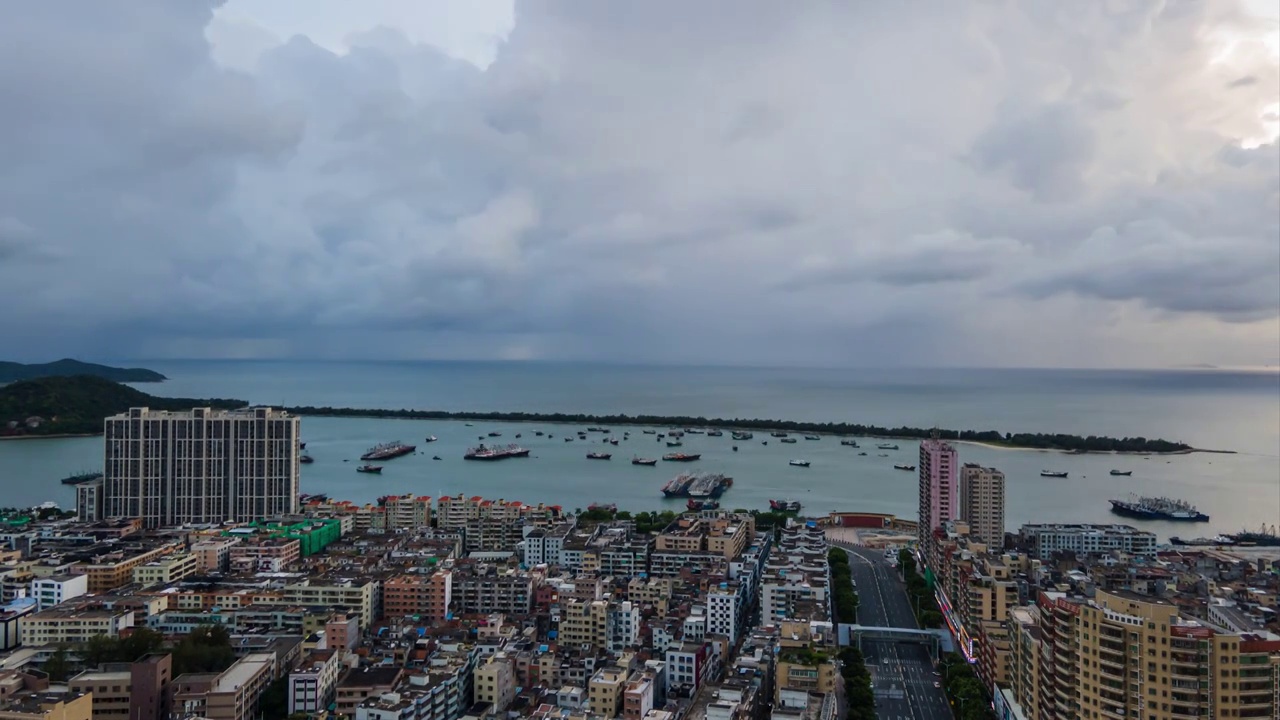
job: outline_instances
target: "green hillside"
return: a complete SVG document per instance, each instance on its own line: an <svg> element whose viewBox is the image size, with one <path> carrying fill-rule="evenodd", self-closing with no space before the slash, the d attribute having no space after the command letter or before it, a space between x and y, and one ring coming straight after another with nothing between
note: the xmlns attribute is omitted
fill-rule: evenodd
<svg viewBox="0 0 1280 720"><path fill-rule="evenodd" d="M64 377L85 375L98 377L119 382L162 382L167 378L163 375L151 370L140 368L118 368L70 359L63 359L52 362L28 364L12 362L0 362L0 384L43 377Z"/></svg>
<svg viewBox="0 0 1280 720"><path fill-rule="evenodd" d="M104 417L139 406L168 410L184 410L196 407L238 408L247 405L243 401L231 399L195 399L158 397L103 378L83 375L66 377L46 377L16 382L0 387L0 435L37 435L102 433ZM33 417L43 419L36 427L29 427L25 420Z"/></svg>

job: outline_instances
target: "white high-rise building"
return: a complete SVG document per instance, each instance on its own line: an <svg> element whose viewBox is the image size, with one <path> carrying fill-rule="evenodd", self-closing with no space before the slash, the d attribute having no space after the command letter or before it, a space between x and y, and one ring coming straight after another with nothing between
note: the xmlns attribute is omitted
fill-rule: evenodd
<svg viewBox="0 0 1280 720"><path fill-rule="evenodd" d="M299 418L267 407L232 411L197 408L185 412L153 411L147 408L134 408L105 420L105 453L102 508L104 517L139 517L147 528L191 523L219 523L227 520L246 521L298 511L299 473L298 452Z"/></svg>

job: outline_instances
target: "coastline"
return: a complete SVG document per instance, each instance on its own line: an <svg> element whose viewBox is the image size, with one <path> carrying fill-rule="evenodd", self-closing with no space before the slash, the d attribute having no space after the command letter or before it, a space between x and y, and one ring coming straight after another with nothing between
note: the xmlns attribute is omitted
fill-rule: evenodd
<svg viewBox="0 0 1280 720"><path fill-rule="evenodd" d="M43 434L7 435L0 435L0 441L17 440L65 439L70 438L94 437L103 435L102 431L94 433L65 433Z"/></svg>
<svg viewBox="0 0 1280 720"><path fill-rule="evenodd" d="M484 421L527 424L538 423L612 425L657 428L714 428L729 431L776 432L801 433L829 436L921 441L936 433L943 440L978 444L1000 449L1049 450L1067 453L1095 453L1167 455L1200 452L1234 453L1234 451L1204 450L1160 439L1143 440L1149 446L1122 449L1067 447L1050 444L1050 439L1083 443L1090 440L1095 443L1118 444L1126 441L1116 438L1045 433L1022 433L1011 436L1031 439L1046 438L1041 444L1022 444L991 442L988 438L1000 435L995 431L964 431L900 427L888 428L850 423L816 422L767 419L709 418L699 416L603 415L564 413L447 411L370 409L295 406L278 409L303 417L345 417L387 419L454 421Z"/></svg>
<svg viewBox="0 0 1280 720"><path fill-rule="evenodd" d="M1050 452L1066 454L1092 455L1157 456L1170 456L1189 455L1197 453L1224 454L1238 454L1233 450L1224 450L1193 448L1179 450L1165 451L1119 450L1083 450L1079 451L1045 447L1043 448L1006 445L987 442L967 440L953 440L957 444L972 445L994 450L1017 451Z"/></svg>

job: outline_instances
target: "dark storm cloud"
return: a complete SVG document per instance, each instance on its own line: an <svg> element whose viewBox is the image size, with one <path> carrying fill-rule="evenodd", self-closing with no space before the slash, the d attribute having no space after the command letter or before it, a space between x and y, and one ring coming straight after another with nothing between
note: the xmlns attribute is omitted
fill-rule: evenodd
<svg viewBox="0 0 1280 720"><path fill-rule="evenodd" d="M897 362L904 347L918 358L945 347L947 362L1164 362L1165 356L1114 355L1089 318L1107 312L1130 335L1190 356L1210 347L1214 359L1251 357L1277 340L1277 146L1242 149L1241 140L1270 137L1265 117L1279 79L1274 58L1248 49L1223 57L1214 32L1247 39L1258 27L1227 6L1141 2L1083 12L1049 0L999 7L970 4L711 2L592 3L540 0L518 3L514 30L483 70L387 27L352 27L345 52L252 24L253 3L235 3L243 17L212 23L216 2L141 0L130 3L29 2L7 13L0 35L0 285L26 298L23 314L0 316L0 331L49 353L567 357L757 362ZM213 61L206 33L240 63L235 71ZM1251 335L1234 332L1228 323L1251 323Z"/></svg>

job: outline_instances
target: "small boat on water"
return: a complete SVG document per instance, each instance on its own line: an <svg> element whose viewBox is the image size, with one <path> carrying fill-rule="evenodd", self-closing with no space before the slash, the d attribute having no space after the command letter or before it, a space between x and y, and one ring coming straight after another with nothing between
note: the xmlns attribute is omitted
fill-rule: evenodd
<svg viewBox="0 0 1280 720"><path fill-rule="evenodd" d="M848 439L842 439L839 443L843 446L853 447L855 448L859 447L859 446L856 440Z"/></svg>
<svg viewBox="0 0 1280 720"><path fill-rule="evenodd" d="M436 436L432 435L425 437L424 442L428 443L435 442L439 439Z"/></svg>
<svg viewBox="0 0 1280 720"><path fill-rule="evenodd" d="M517 433L514 437L518 439L522 437L522 435L521 433Z"/></svg>
<svg viewBox="0 0 1280 720"><path fill-rule="evenodd" d="M682 447L683 445L682 441L677 440L675 441L670 441L666 442L666 447Z"/></svg>
<svg viewBox="0 0 1280 720"><path fill-rule="evenodd" d="M642 432L643 434L652 435L656 434L657 431L653 429L643 429Z"/></svg>
<svg viewBox="0 0 1280 720"><path fill-rule="evenodd" d="M1110 475L1115 476L1131 476L1134 472L1131 470L1127 471L1123 471L1115 469L1110 470Z"/></svg>
<svg viewBox="0 0 1280 720"><path fill-rule="evenodd" d="M789 466L802 467L806 468L810 467L810 461L804 460L794 459L789 461Z"/></svg>
<svg viewBox="0 0 1280 720"><path fill-rule="evenodd" d="M586 456L587 459L600 460L610 460L612 456L610 453L589 452Z"/></svg>
<svg viewBox="0 0 1280 720"><path fill-rule="evenodd" d="M306 447L306 442L299 442L299 449L305 449Z"/></svg>
<svg viewBox="0 0 1280 720"><path fill-rule="evenodd" d="M496 431L492 431L488 433L489 438L490 437L500 437L501 433Z"/></svg>
<svg viewBox="0 0 1280 720"><path fill-rule="evenodd" d="M663 456L663 461L684 462L689 462L699 460L701 456L700 454L670 453Z"/></svg>
<svg viewBox="0 0 1280 720"><path fill-rule="evenodd" d="M475 424L468 422L464 424L467 427L471 427Z"/></svg>
<svg viewBox="0 0 1280 720"><path fill-rule="evenodd" d="M383 468L380 466L366 464L356 468L357 472L363 473L380 474Z"/></svg>
<svg viewBox="0 0 1280 720"><path fill-rule="evenodd" d="M784 438L788 436L788 433L779 431L775 431L770 433L771 436L777 438Z"/></svg>
<svg viewBox="0 0 1280 720"><path fill-rule="evenodd" d="M439 461L443 459L441 457L437 455L438 456L433 456L432 459L434 461Z"/></svg>
<svg viewBox="0 0 1280 720"><path fill-rule="evenodd" d="M1039 475L1043 477L1054 478L1067 478L1069 474L1067 471L1056 471L1042 470Z"/></svg>
<svg viewBox="0 0 1280 720"><path fill-rule="evenodd" d="M612 438L608 440L609 444L616 446L619 444L619 440L615 438Z"/></svg>
<svg viewBox="0 0 1280 720"><path fill-rule="evenodd" d="M650 459L635 457L632 458L631 464L635 465L650 466L656 466L658 461L655 459Z"/></svg>
<svg viewBox="0 0 1280 720"><path fill-rule="evenodd" d="M859 451L858 456L867 456L868 454L868 453L864 451L865 452L860 452Z"/></svg>
<svg viewBox="0 0 1280 720"><path fill-rule="evenodd" d="M814 435L804 435L804 439L808 441L817 441L821 439L820 436Z"/></svg>
<svg viewBox="0 0 1280 720"><path fill-rule="evenodd" d="M565 442L573 442L573 438L569 437L566 437L562 440Z"/></svg>
<svg viewBox="0 0 1280 720"><path fill-rule="evenodd" d="M731 447L733 452L737 452L739 448L737 447L739 446L735 445Z"/></svg>
<svg viewBox="0 0 1280 720"><path fill-rule="evenodd" d="M789 438L783 438L779 441L783 443L793 444L797 442L796 438L791 438L787 437Z"/></svg>
<svg viewBox="0 0 1280 720"><path fill-rule="evenodd" d="M906 471L912 471L916 470L916 466L912 465L902 464L895 464L893 467L896 469Z"/></svg>
<svg viewBox="0 0 1280 720"><path fill-rule="evenodd" d="M886 450L898 450L899 448L898 444L888 443L881 443L877 445L877 449Z"/></svg>
<svg viewBox="0 0 1280 720"><path fill-rule="evenodd" d="M734 431L731 435L733 440L749 440L753 438L753 434L751 432L741 431Z"/></svg>
<svg viewBox="0 0 1280 720"><path fill-rule="evenodd" d="M719 437L723 436L723 432L719 430L713 429L706 431L706 435L710 437Z"/></svg>
<svg viewBox="0 0 1280 720"><path fill-rule="evenodd" d="M535 432L535 436L541 437L544 436L544 432L539 430Z"/></svg>
<svg viewBox="0 0 1280 720"><path fill-rule="evenodd" d="M305 464L310 464L314 462L314 458L306 454L301 454L298 459L300 463Z"/></svg>

